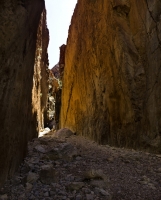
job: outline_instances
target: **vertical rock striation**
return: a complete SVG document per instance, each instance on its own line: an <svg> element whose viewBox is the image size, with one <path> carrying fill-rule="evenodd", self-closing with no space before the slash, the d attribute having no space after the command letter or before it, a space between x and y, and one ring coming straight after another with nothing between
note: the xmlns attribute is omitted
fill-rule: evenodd
<svg viewBox="0 0 161 200"><path fill-rule="evenodd" d="M72 19L67 42L62 96L61 119L61 127L67 127L78 133L95 140L100 143L109 143L109 144L123 147L138 148L140 149L145 148L149 150L161 152L161 54L161 0L108 0L78 0Z"/></svg>
<svg viewBox="0 0 161 200"><path fill-rule="evenodd" d="M46 10L44 10L41 15L41 19L40 20L38 29L37 34L36 53L35 56L34 75L33 80L32 99L32 105L33 107L32 112L37 114L37 131L39 131L44 128L44 123L46 124L48 120L47 112L48 92L48 81L49 77L48 62L48 56L47 51L49 40L49 32L47 28L46 21Z"/></svg>
<svg viewBox="0 0 161 200"><path fill-rule="evenodd" d="M0 186L7 177L11 176L23 158L26 153L27 141L31 139L37 135L36 125L37 121L37 114L32 105L32 95L33 79L35 58L37 35L37 30L40 22L41 14L45 7L43 0L14 0L1 0L0 3L0 126ZM45 62L46 57L43 57L42 61Z"/></svg>
<svg viewBox="0 0 161 200"><path fill-rule="evenodd" d="M56 96L57 92L59 89L59 83L58 78L57 80L53 74L53 71L51 70L49 70L49 85L48 100L48 121L47 126L51 129L52 129L54 124L55 124L55 110Z"/></svg>
<svg viewBox="0 0 161 200"><path fill-rule="evenodd" d="M60 118L61 106L61 100L62 84L62 80L64 72L65 63L65 59L66 45L64 44L62 45L61 45L59 49L60 49L60 55L58 64L54 66L51 70L55 78L55 80L53 79L54 80L53 83L54 93L55 103L54 108L55 106L54 115L56 125L56 129L59 129L60 127L60 123L59 123Z"/></svg>

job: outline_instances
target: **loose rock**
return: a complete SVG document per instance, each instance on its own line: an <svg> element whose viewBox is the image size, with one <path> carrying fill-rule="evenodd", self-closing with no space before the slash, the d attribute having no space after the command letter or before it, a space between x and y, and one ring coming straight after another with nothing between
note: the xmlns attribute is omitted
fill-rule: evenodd
<svg viewBox="0 0 161 200"><path fill-rule="evenodd" d="M19 170L12 179L7 181L3 188L0 189L0 199L15 200L50 200L54 199L59 200L112 200L116 200L125 199L123 200L153 199L160 200L161 188L161 175L160 171L161 163L161 159L152 154L148 154L131 150L127 150L118 148L113 148L109 146L101 146L82 137L72 135L64 140L56 138L51 132L49 135L46 135L29 143L28 149L28 154L24 162L20 166ZM113 158L111 163L108 158ZM126 158L129 162L125 162Z"/></svg>

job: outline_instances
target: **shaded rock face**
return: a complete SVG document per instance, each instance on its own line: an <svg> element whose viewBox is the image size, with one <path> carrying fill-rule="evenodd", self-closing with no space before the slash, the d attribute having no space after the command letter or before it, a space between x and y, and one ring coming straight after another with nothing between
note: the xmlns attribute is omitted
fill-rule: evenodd
<svg viewBox="0 0 161 200"><path fill-rule="evenodd" d="M59 76L60 74L59 81L59 85L60 85L59 89L56 93L56 99L55 110L55 114L56 128L59 129L60 127L60 119L61 105L62 89L62 80L64 72L65 60L66 45L64 44L62 45L61 45L59 49L60 49L60 54L59 61L58 65L59 63Z"/></svg>
<svg viewBox="0 0 161 200"><path fill-rule="evenodd" d="M38 135L37 134L36 126L37 120L37 115L36 111L34 112L32 105L32 96L33 78L35 57L37 36L37 31L42 12L45 6L43 0L36 0L32 1L28 0L23 1L17 0L14 1L10 0L1 0L0 3L0 70L0 122L1 126L0 131L0 186L6 178L11 176L25 155L27 146L27 141Z"/></svg>
<svg viewBox="0 0 161 200"><path fill-rule="evenodd" d="M59 65L60 79L61 80L62 80L63 74L64 73L65 59L66 46L64 43L61 47L60 45L60 49L59 47L60 51Z"/></svg>
<svg viewBox="0 0 161 200"><path fill-rule="evenodd" d="M113 0L108 1L104 0L78 0L72 19L67 42L64 76L63 81L61 117L61 127L67 127L100 143L107 143L118 146L125 147L144 149L161 152L161 119L160 115L161 111L161 19L161 0L142 0L138 1L128 0Z"/></svg>
<svg viewBox="0 0 161 200"><path fill-rule="evenodd" d="M56 64L51 70L55 78L59 79L60 77L59 64Z"/></svg>
<svg viewBox="0 0 161 200"><path fill-rule="evenodd" d="M54 80L53 83L53 87L51 87L56 89L54 90L53 91L53 95L55 100L54 109L54 116L56 125L56 129L58 129L60 128L59 119L60 121L61 104L61 100L62 84L62 80L64 72L65 60L66 45L64 44L62 45L61 45L59 49L60 49L60 55L58 64L54 66L51 70L51 71L53 74L55 78L53 79L57 80L57 82L56 84ZM57 84L58 82L58 86Z"/></svg>

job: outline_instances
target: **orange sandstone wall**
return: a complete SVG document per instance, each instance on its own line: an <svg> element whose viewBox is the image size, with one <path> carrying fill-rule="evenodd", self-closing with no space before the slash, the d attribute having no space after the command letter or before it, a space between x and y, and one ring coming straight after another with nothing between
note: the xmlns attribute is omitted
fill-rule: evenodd
<svg viewBox="0 0 161 200"><path fill-rule="evenodd" d="M140 149L145 148L148 150L161 152L161 0L156 0L78 0L72 19L67 42L64 74L63 81L61 117L61 127L67 127L80 134L88 137L100 143Z"/></svg>

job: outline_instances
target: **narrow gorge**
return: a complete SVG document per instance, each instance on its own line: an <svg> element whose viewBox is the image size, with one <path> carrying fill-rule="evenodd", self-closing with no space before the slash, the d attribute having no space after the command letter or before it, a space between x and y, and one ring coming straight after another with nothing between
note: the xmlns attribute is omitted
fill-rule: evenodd
<svg viewBox="0 0 161 200"><path fill-rule="evenodd" d="M161 0L78 0L72 17L67 40L67 44L60 47L60 59L56 69L48 70L48 56L47 51L49 40L49 32L46 24L46 9L44 0L0 0L0 7L0 115L0 137L0 187L4 184L5 180L10 179L27 154L27 143L38 137L38 133L50 124L50 118L55 117L55 129L67 128L80 137L85 137L101 145L108 145L128 149L133 149L156 154L161 154L161 38Z"/></svg>

